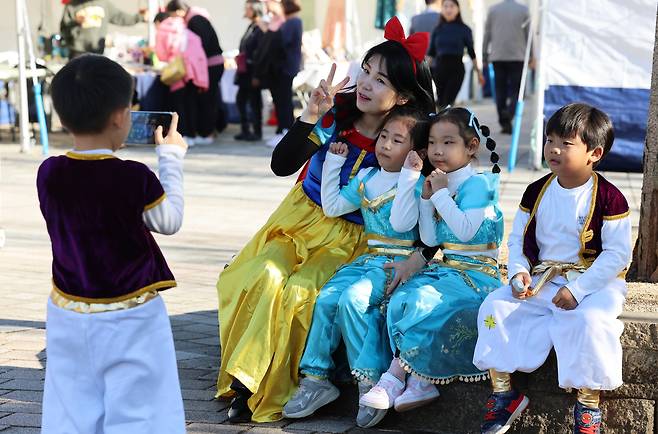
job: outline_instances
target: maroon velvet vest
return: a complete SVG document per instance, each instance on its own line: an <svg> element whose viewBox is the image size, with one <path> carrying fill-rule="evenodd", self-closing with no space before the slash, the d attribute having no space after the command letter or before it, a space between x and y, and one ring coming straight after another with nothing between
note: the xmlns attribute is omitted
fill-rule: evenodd
<svg viewBox="0 0 658 434"><path fill-rule="evenodd" d="M85 302L108 303L133 297L150 290L161 290L177 285L158 246L142 219L143 212L164 200L164 191L155 174L142 163L117 158L111 155L68 154L49 158L40 165L37 177L37 187L41 211L45 219L52 246L52 274L54 287L71 299Z"/></svg>
<svg viewBox="0 0 658 434"><path fill-rule="evenodd" d="M579 254L582 264L589 267L602 251L601 231L604 220L613 220L626 217L629 213L629 207L625 197L615 186L598 173L594 172L593 179L592 200L587 218L580 236L581 248ZM548 174L528 186L522 197L520 209L531 214L524 232L523 243L523 252L532 267L536 266L539 262L539 248L536 238L536 228L537 222L536 213L544 193L556 175Z"/></svg>

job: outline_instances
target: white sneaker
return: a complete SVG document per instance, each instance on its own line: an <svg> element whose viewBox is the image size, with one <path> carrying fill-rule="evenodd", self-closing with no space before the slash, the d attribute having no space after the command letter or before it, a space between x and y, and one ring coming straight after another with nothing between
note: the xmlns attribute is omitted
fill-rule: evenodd
<svg viewBox="0 0 658 434"><path fill-rule="evenodd" d="M196 137L195 140L195 144L200 145L209 145L214 143L214 138L211 134L210 136L204 137Z"/></svg>
<svg viewBox="0 0 658 434"><path fill-rule="evenodd" d="M388 409L377 409L363 405L359 405L356 421L358 426L362 428L370 428L378 424L384 418L388 411ZM358 382L359 394L359 399L371 389L370 385L363 382Z"/></svg>
<svg viewBox="0 0 658 434"><path fill-rule="evenodd" d="M270 139L265 142L266 146L272 147L276 147L278 144L283 138L287 133L288 131L289 130L285 129L281 132L283 133L276 134L270 138Z"/></svg>
<svg viewBox="0 0 658 434"><path fill-rule="evenodd" d="M183 136L183 138L189 147L193 147L196 143L197 137Z"/></svg>
<svg viewBox="0 0 658 434"><path fill-rule="evenodd" d="M401 412L410 410L424 405L438 398L440 394L436 386L428 382L422 381L412 375L408 380L406 389L399 397L395 399L394 406L396 411Z"/></svg>
<svg viewBox="0 0 658 434"><path fill-rule="evenodd" d="M367 393L360 398L359 404L377 409L385 410L393 407L395 400L405 391L405 383L393 375L386 371L380 378L377 384Z"/></svg>

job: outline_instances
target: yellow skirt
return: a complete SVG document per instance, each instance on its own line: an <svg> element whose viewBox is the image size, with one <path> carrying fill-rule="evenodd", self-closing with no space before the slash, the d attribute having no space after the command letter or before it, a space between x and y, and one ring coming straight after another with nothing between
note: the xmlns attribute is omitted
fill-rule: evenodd
<svg viewBox="0 0 658 434"><path fill-rule="evenodd" d="M252 419L257 422L267 422L281 419L282 406L290 399L298 383L298 368L310 326L317 293L327 280L334 275L338 267L354 259L364 251L365 243L362 226L337 218L326 218L321 208L308 198L298 182L265 225L251 240L228 267L220 274L217 286L219 301L219 315L221 350L221 364L217 384L217 397L231 396L230 384L235 377L254 393L248 403L253 413Z"/></svg>

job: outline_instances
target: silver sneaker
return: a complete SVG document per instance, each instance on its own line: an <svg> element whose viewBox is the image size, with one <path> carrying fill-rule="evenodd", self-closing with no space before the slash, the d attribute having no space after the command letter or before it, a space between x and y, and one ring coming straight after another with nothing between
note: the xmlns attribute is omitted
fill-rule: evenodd
<svg viewBox="0 0 658 434"><path fill-rule="evenodd" d="M381 410L366 406L359 405L356 421L358 426L362 428L370 428L378 424L384 418L388 411L388 409ZM359 399L371 389L372 385L360 382L358 383L359 391Z"/></svg>
<svg viewBox="0 0 658 434"><path fill-rule="evenodd" d="M339 390L327 379L317 379L308 377L304 377L300 381L299 387L293 396L285 405L282 413L285 418L301 418L309 416L318 409L338 398L340 394Z"/></svg>

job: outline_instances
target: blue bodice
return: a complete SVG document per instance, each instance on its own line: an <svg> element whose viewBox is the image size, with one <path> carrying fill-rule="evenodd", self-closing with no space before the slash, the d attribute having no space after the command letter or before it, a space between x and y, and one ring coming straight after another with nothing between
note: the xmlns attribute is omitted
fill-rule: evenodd
<svg viewBox="0 0 658 434"><path fill-rule="evenodd" d="M372 199L367 198L365 192L365 186L370 178L376 174L379 169L373 168L360 180L355 179L341 190L341 195L351 202L360 206L361 213L363 217L366 236L379 241L386 245L397 247L404 245L411 247L415 241L419 240L419 233L417 224L411 231L403 232L398 232L394 230L390 222L390 218L393 204L393 200L397 191L397 186L386 192ZM423 181L419 181L416 191L416 195L419 196Z"/></svg>
<svg viewBox="0 0 658 434"><path fill-rule="evenodd" d="M496 249L500 247L503 238L504 230L503 216L498 206L498 193L499 175L491 173L472 175L458 187L454 199L458 207L463 211L470 209L486 208L485 219L472 239L466 242L462 241L453 233L444 220L437 216L436 237L442 248L452 250L479 251Z"/></svg>
<svg viewBox="0 0 658 434"><path fill-rule="evenodd" d="M321 191L322 169L329 146L333 142L338 141L346 143L349 149L346 161L340 171L340 187L346 186L349 182L358 172L362 168L377 166L377 162L374 153L374 140L364 137L354 130L342 131L337 131L335 119L335 108L331 109L315 126L309 138L320 147L310 160L307 173L302 185L303 190L311 200L321 207ZM363 224L363 219L359 210L340 217L357 224Z"/></svg>

